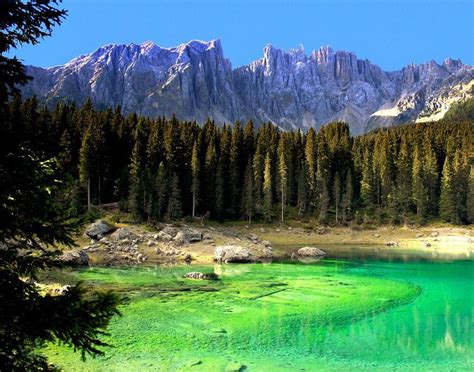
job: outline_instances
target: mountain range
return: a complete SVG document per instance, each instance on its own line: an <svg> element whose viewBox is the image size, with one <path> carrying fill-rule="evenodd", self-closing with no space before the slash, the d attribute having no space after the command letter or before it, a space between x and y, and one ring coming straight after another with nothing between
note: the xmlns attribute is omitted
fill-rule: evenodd
<svg viewBox="0 0 474 372"><path fill-rule="evenodd" d="M463 63L459 60L447 59L441 64L431 61L420 65L410 64L400 70L388 72L366 59L360 59L352 52L334 51L329 47L322 47L307 55L302 46L286 51L267 45L263 50L263 57L244 66L233 68L231 62L225 57L220 40L205 42L195 40L172 48L162 48L151 42L140 44L106 45L89 54L80 56L63 65L47 68L27 66L27 72L34 79L22 89L25 96L35 95L42 101L52 105L61 100L69 100L81 104L90 97L98 108L120 106L125 114L133 112L151 117L176 115L178 119L196 120L202 124L209 116L219 124L251 120L257 124L270 121L284 130L315 128L332 121L347 121L353 134L360 134L375 128L413 121L429 121L441 119L453 104L474 96L474 67Z"/></svg>

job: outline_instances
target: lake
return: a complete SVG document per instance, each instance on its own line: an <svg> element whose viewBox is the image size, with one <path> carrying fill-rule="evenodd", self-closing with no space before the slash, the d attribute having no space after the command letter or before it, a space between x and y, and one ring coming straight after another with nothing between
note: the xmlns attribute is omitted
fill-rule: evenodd
<svg viewBox="0 0 474 372"><path fill-rule="evenodd" d="M104 339L115 346L107 350L105 356L87 359L85 363L80 362L80 356L63 347L49 346L45 351L51 361L69 371L141 371L154 370L223 371L227 370L268 371L358 370L458 371L474 369L474 261L381 260L374 257L334 257L315 262L275 262L267 264L151 267L95 267L74 272L74 276L94 286L114 289L128 298L127 302L121 309L123 317L114 319L110 327L111 336ZM221 278L215 282L184 279L183 275L190 271L214 272Z"/></svg>

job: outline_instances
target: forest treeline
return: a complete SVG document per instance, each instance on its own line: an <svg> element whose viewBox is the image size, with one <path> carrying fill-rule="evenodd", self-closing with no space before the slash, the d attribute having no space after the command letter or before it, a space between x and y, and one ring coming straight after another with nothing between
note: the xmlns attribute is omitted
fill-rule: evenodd
<svg viewBox="0 0 474 372"><path fill-rule="evenodd" d="M96 111L90 101L79 108L72 104L62 103L50 109L39 105L34 98L23 100L17 97L10 102L8 122L25 143L54 161L61 174L61 185L53 196L69 207L70 217L83 213L88 206L118 201L122 209L133 214L137 220L173 220L188 216L207 216L218 221L239 219L277 221L289 218L316 219L321 223L346 223L350 221L384 223L424 222L435 219L457 224L474 223L474 121L451 119L433 123L418 123L388 128L351 138L348 125L339 122L325 125L317 133L311 128L305 133L298 131L285 132L268 123L256 128L252 123L217 126L210 119L201 127L196 122L178 121L175 117L151 119L133 114L124 117L119 108Z"/></svg>

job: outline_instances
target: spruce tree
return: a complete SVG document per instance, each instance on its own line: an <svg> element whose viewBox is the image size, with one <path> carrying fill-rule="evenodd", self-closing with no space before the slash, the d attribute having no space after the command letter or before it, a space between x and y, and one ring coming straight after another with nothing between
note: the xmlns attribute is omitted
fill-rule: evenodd
<svg viewBox="0 0 474 372"><path fill-rule="evenodd" d="M180 182L177 174L174 172L171 177L170 187L169 191L168 206L167 210L168 214L168 218L172 221L178 219L182 217L181 194L180 186Z"/></svg>
<svg viewBox="0 0 474 372"><path fill-rule="evenodd" d="M467 203L467 219L469 223L474 224L474 165L471 165L470 168L468 182Z"/></svg>
<svg viewBox="0 0 474 372"><path fill-rule="evenodd" d="M341 189L342 191L341 178L338 171L337 173L336 171L334 178L334 185L333 189L334 195L333 195L335 207L335 215L336 223L339 223L338 213L341 199Z"/></svg>
<svg viewBox="0 0 474 372"><path fill-rule="evenodd" d="M40 293L36 282L38 272L58 266L54 258L54 248L59 246L73 247L72 226L67 221L66 206L55 198L61 187L57 164L60 160L44 149L40 149L29 140L37 133L34 127L29 134L24 131L23 123L16 117L9 117L7 104L8 98L12 93L18 93L19 85L26 83L29 79L22 64L17 58L8 56L14 48L26 44L36 44L42 38L51 34L53 27L61 23L66 12L58 7L58 1L41 0L32 2L18 1L5 1L1 3L0 44L0 208L0 369L7 371L46 371L56 369L39 350L48 343L60 343L71 346L84 355L104 354L99 348L106 345L101 339L111 318L117 313L118 298L109 292L96 293L80 285L70 286L65 293L54 297ZM59 139L55 137L56 147ZM77 161L74 168L79 168Z"/></svg>
<svg viewBox="0 0 474 372"><path fill-rule="evenodd" d="M428 139L425 139L424 154L423 162L424 164L424 172L425 186L427 190L427 213L431 216L435 216L438 214L439 194L439 178L438 163L435 151L434 151L432 146Z"/></svg>
<svg viewBox="0 0 474 372"><path fill-rule="evenodd" d="M417 215L420 221L424 222L427 216L428 210L428 193L427 189L425 185L425 181L424 177L425 173L422 161L422 157L420 147L416 144L413 156L412 177L412 193L414 202L416 209Z"/></svg>
<svg viewBox="0 0 474 372"><path fill-rule="evenodd" d="M352 209L354 193L353 190L353 184L352 173L350 169L347 172L345 179L345 187L344 192L342 198L342 207L343 221L347 221L347 220L352 218Z"/></svg>
<svg viewBox="0 0 474 372"><path fill-rule="evenodd" d="M230 180L231 212L234 218L239 215L240 199L241 187L242 183L241 172L242 148L243 140L243 135L241 127L239 122L236 122L233 127L231 140L230 153Z"/></svg>
<svg viewBox="0 0 474 372"><path fill-rule="evenodd" d="M263 188L264 198L263 213L264 217L267 221L271 220L272 216L273 203L272 186L271 160L270 154L268 151L265 158L264 169L264 177Z"/></svg>
<svg viewBox="0 0 474 372"><path fill-rule="evenodd" d="M195 140L193 147L191 163L192 173L192 193L193 197L192 212L192 217L195 218L195 210L198 203L199 188L200 178L200 160L198 146L197 142Z"/></svg>
<svg viewBox="0 0 474 372"><path fill-rule="evenodd" d="M441 184L440 203L440 216L444 221L449 222L454 222L456 219L455 213L456 214L455 204L453 192L452 177L452 171L451 160L449 156L447 156L444 161L443 165L442 174Z"/></svg>
<svg viewBox="0 0 474 372"><path fill-rule="evenodd" d="M297 199L298 215L300 218L306 215L308 206L308 194L309 196L308 184L306 168L306 164L303 159L299 167L298 176Z"/></svg>
<svg viewBox="0 0 474 372"><path fill-rule="evenodd" d="M242 209L248 221L249 226L252 222L252 218L254 211L254 199L253 194L254 196L253 178L252 159L249 157L245 171L244 177L242 205Z"/></svg>
<svg viewBox="0 0 474 372"><path fill-rule="evenodd" d="M285 135L281 134L278 149L278 168L280 187L281 216L281 222L284 223L284 218L286 207L288 191L288 167L287 163L286 142Z"/></svg>
<svg viewBox="0 0 474 372"><path fill-rule="evenodd" d="M309 188L310 198L311 204L313 208L317 205L316 177L317 165L316 156L317 150L316 135L314 129L310 128L308 131L306 138L305 151L305 155L307 175Z"/></svg>

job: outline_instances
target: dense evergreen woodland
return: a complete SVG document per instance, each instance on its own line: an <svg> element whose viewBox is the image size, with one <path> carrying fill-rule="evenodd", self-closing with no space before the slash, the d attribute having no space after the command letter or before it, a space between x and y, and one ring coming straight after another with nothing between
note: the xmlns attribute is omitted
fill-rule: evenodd
<svg viewBox="0 0 474 372"><path fill-rule="evenodd" d="M450 119L434 123L412 124L381 130L353 138L346 123L333 123L322 127L316 134L315 130L284 132L269 123L255 129L252 122L217 127L210 119L202 127L194 122L181 122L174 118L149 119L134 114L124 117L120 108L96 111L89 101L81 109L69 104L59 104L52 110L39 106L35 99L14 98L9 105L9 119L12 129L47 159L54 159L62 175L61 186L55 194L68 208L70 216L79 215L92 206L118 201L122 209L129 212L138 220L160 221L203 216L216 220L283 221L288 218L316 219L321 223L346 223L351 220L360 223L422 223L434 219L459 224L474 222L474 121Z"/></svg>

